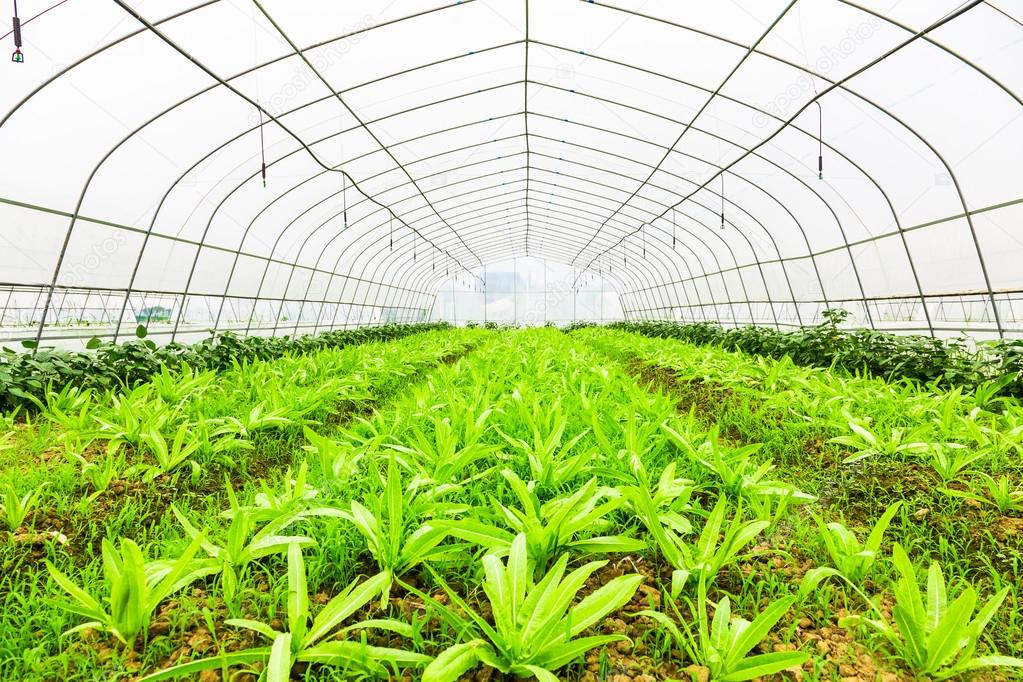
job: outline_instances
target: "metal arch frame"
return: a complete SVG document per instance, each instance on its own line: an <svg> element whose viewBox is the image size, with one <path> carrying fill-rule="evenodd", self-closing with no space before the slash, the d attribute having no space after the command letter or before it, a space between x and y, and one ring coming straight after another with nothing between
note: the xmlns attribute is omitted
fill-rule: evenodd
<svg viewBox="0 0 1023 682"><path fill-rule="evenodd" d="M964 207L964 214L967 218L969 221L969 219L972 214L965 206L965 200L963 199L961 190L958 186L958 181L957 184L957 191L959 192L961 200L963 201ZM990 286L988 286L988 295L992 294ZM993 311L997 318L997 308L995 307ZM974 237L975 245L977 244L976 240L976 236L974 232ZM924 307L925 313L926 311L926 304ZM298 264L293 264L292 263L293 267L297 265ZM855 263L855 260L853 259L852 263ZM994 305L993 300L992 298L992 305ZM627 238L627 234L623 239ZM977 245L978 251L979 249L979 245ZM206 3L207 5L212 3ZM971 222L971 228L972 226L972 220ZM864 300L866 301L866 299L864 296ZM930 41L928 42L932 42L934 41ZM883 108L882 111L884 111ZM933 147L932 150L933 152Z"/></svg>
<svg viewBox="0 0 1023 682"><path fill-rule="evenodd" d="M383 143L377 135L371 131L367 124L361 118L344 100L306 56L304 51L298 47L288 35L268 13L259 0L250 0L279 33L293 51L322 83L327 90L359 124L360 128L370 136L409 179L412 185L430 208L434 211L443 224L444 218L433 207L429 199L402 163L396 158L387 145ZM450 229L463 244L469 253L473 254L472 248L462 240L458 233ZM453 6L463 6L460 2Z"/></svg>
<svg viewBox="0 0 1023 682"><path fill-rule="evenodd" d="M854 160L828 142L821 140L816 140L825 148L851 166L866 179L881 195L891 214L900 235L901 241L924 312L930 326L930 319L912 253L902 233L901 221L888 194L876 179ZM588 59L597 60L664 79L693 88L711 92L703 86L652 70L605 57L588 51L584 56ZM834 217L844 242L846 252L851 263L864 301L868 300L863 289L862 280L858 272L857 260L853 254L841 220L837 216L831 203L818 195L819 199ZM717 93L719 98L733 103L776 121L784 122L781 118L765 110L743 101L722 93ZM780 168L802 184L807 184L800 177L779 166L772 160L762 155L754 154L760 158ZM813 134L790 121L786 127L814 139ZM556 44L540 42L546 47L574 54L579 52ZM704 129L697 129L702 133L721 139L733 146L743 147ZM869 324L874 327L869 305L865 303ZM656 144L639 138L631 138L637 141ZM787 283L791 294L791 283ZM614 131L607 131L616 134L623 135Z"/></svg>
<svg viewBox="0 0 1023 682"><path fill-rule="evenodd" d="M112 0L120 7L144 26L148 30L224 87L253 106L300 144L315 162L326 169L348 176L354 187L358 188L358 184L345 171L332 169L324 164L302 139L281 122L277 117L214 73L161 32L156 25L148 21L122 0ZM47 295L35 341L35 347L38 348L56 283L73 230L84 199L93 178L101 165L117 148L110 150L101 160L90 174L84 186L69 224L63 244L59 254ZM20 103L0 121L0 127L21 105ZM85 57L82 61L107 49L105 46ZM143 32L139 31L113 43L117 44L123 40ZM172 17L169 21L188 13L183 11ZM475 0L460 1L450 7L471 2ZM394 215L398 220L404 222L400 216ZM201 7L208 6L213 3L204 3ZM46 85L39 86L35 92ZM390 211L388 206L381 206Z"/></svg>
<svg viewBox="0 0 1023 682"><path fill-rule="evenodd" d="M453 149L449 149L434 155L437 156L441 156L447 153L450 153L454 151L457 151L457 149L451 150ZM420 139L427 136L436 133L432 132L424 135L418 136L414 139ZM457 95L450 98L445 98L439 101L449 101L454 98L459 97L458 95ZM466 126L474 124L478 122L471 122L467 124L463 124ZM432 103L427 103L425 104L419 106L422 107L428 106ZM755 251L751 246L751 251L754 255L755 258ZM485 143L478 143L476 144L481 145L489 143L491 141L489 141ZM396 146L397 146L404 143L405 142L399 142L401 143L396 143L395 147ZM449 129L445 129L441 131L436 131L439 132L445 132ZM510 117L516 116L518 114L511 114ZM703 160L700 161L704 163L710 163ZM323 173L320 173L315 176L312 177L317 177ZM381 120L387 117L380 117L382 118L378 120ZM323 139L329 139L327 138L330 136L322 138ZM216 148L219 150L223 146ZM315 142L313 144L317 144L319 141ZM237 138L232 138L232 140L233 140ZM774 163L769 160L768 159L769 162ZM354 157L357 158L362 158L360 157ZM615 132L617 131L613 131L611 132ZM294 153L296 152L292 152L290 153ZM502 86L497 86L500 87ZM409 110L404 110L407 111ZM778 164L773 164L776 165Z"/></svg>
<svg viewBox="0 0 1023 682"><path fill-rule="evenodd" d="M450 153L454 151L458 151L458 149L456 149L450 150L450 149L439 153L428 158L432 158L438 156L442 156L447 153ZM779 168L790 175L792 175L791 173L784 169L778 166L776 163L769 159L764 158L764 160ZM753 254L754 258L756 258L756 250L751 247L751 253ZM477 146L482 146L482 145L490 143L492 141L489 141L485 143L477 143ZM700 163L706 163L708 164L711 163L707 161L702 159L698 159L702 162ZM425 135L421 135L423 136L417 136L417 139L422 139L420 138L427 136ZM616 134L620 134L622 133L617 133L617 131L607 131ZM508 115L511 117L517 116L517 114L510 114L512 115ZM420 106L429 106L429 102L425 104ZM826 206L826 202L823 202L823 200L818 194L818 196ZM403 143L396 143L395 147L401 144L402 144ZM389 189L384 191L387 192L392 191ZM474 123L472 122L468 124L465 125L471 125ZM428 133L427 135L428 135L433 133ZM553 139L551 138L546 138L549 139ZM695 158L699 158L697 157L692 157ZM805 183L800 183L804 184L805 187ZM575 123L577 122L573 122L571 123ZM581 124L579 125L583 125L585 124ZM359 158L361 157L357 157L355 158ZM775 200L777 201L776 197ZM812 188L811 191L813 191ZM813 193L816 194L816 192ZM680 152L675 152L678 153ZM599 169L602 170L604 169ZM368 178L371 179L373 178ZM748 243L748 238L747 241Z"/></svg>
<svg viewBox="0 0 1023 682"><path fill-rule="evenodd" d="M789 0L788 4L783 8L781 12L769 25L746 51L738 62L733 67L687 123L683 123L683 129L676 139L667 149L660 160L653 168L649 174L632 192L615 213L639 194L669 157L673 149L677 146L718 94L746 61L759 45L788 13L798 0ZM574 258L573 263L585 252L592 241L592 237ZM594 233L594 236L602 230L605 225L601 224Z"/></svg>
<svg viewBox="0 0 1023 682"><path fill-rule="evenodd" d="M150 236L164 204L171 193L183 179L197 167L230 144L240 140L249 134L259 129L258 124L239 133L225 142L215 147L185 170L168 188L162 196L155 212L151 219L149 228L141 245L139 255L129 283L129 294L132 289L140 263ZM219 85L213 85L177 102L144 123L118 143L101 163L115 150L143 129L164 116L191 100L216 89ZM447 58L391 74L355 85L345 90L352 90L377 83L388 78L400 76L415 70L463 58L468 55L456 55L455 57ZM245 70L225 80L233 80L275 63L284 58L278 58ZM329 99L329 95L311 101L284 112L280 116L285 116L295 112L300 111ZM313 142L314 145L336 136L349 132L358 128L342 129L337 133ZM480 53L512 46L518 43L507 43L477 51ZM326 42L328 43L346 39L357 33L366 32L362 31L347 34ZM293 150L288 155L301 153L302 146ZM119 338L120 326L120 320L113 340ZM308 179L312 179L328 172L324 170ZM200 251L205 245L205 240L199 240ZM239 251L244 247L244 236L242 241L239 245ZM388 22L379 26L391 25L395 22ZM120 313L123 319L125 307ZM392 115L399 115L406 112L402 111ZM419 17L420 13L412 16ZM375 119L372 123L382 119Z"/></svg>
<svg viewBox="0 0 1023 682"><path fill-rule="evenodd" d="M949 14L908 38L872 61L840 79L835 81L806 68L765 52L756 51L760 55L821 79L830 84L802 106L774 132L752 147L753 151L768 143L812 104L832 90L839 89L850 94L880 111L913 135L932 152L946 170L952 180L964 212L968 216L969 212L958 178L944 158L928 140L890 111L878 105L868 98L845 86L846 82L868 70L901 49L980 4L983 0L971 0ZM1004 331L994 298L994 294L972 220L968 217L968 222L1000 338L1004 338ZM691 31L744 48L740 43L717 35L674 22L644 14L601 2L600 6L635 16ZM744 155L707 180L705 185L743 159ZM934 328L925 302L920 298L928 321L928 328ZM972 68L972 63L959 59ZM984 72L974 69L985 76Z"/></svg>
<svg viewBox="0 0 1023 682"><path fill-rule="evenodd" d="M490 189L496 186L489 186L491 187L479 188L473 191L477 192L481 192ZM446 201L450 199L459 197L465 195L456 195L453 197L446 197L440 201ZM441 174L447 172L451 170L458 170L458 166L454 169L447 169L443 171L438 171L437 174ZM474 177L464 181L459 182L467 182L486 176L474 176ZM583 182L585 179L579 176L571 176ZM709 252L713 253L714 250L712 248L705 244L707 247ZM616 190L619 189L609 185L605 185L610 189ZM559 172L562 177L568 175L563 172ZM568 188L577 191L583 191L576 188ZM371 280L375 280L375 275L371 275ZM733 258L733 262L737 264L739 263ZM499 172L502 173L506 172L506 169ZM755 253L755 250L751 248L751 252ZM438 155L443 155L444 153L443 151ZM384 191L391 191L391 187L389 189ZM520 169L510 169L513 170L522 170ZM548 171L553 173L556 171ZM739 210L743 210L741 206ZM425 177L430 177L429 175ZM756 220L755 218L752 219Z"/></svg>

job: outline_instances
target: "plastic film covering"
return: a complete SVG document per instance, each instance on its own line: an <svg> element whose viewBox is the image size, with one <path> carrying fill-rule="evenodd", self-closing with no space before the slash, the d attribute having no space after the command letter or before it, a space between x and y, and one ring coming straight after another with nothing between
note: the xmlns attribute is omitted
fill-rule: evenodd
<svg viewBox="0 0 1023 682"><path fill-rule="evenodd" d="M611 318L701 320L789 327L815 323L826 308L846 307L859 325L896 331L986 338L1023 336L1023 9L1012 1L765 0L755 3L661 0L464 0L460 2L269 0L150 1L20 0L24 63L6 62L0 94L0 342L29 338L74 345L94 336L123 338L143 322L157 341L198 339L212 329L270 335L310 333L341 327L444 317L464 323L496 299L486 293L488 266L539 260L538 271L572 274L572 297L601 283L598 298L616 297ZM589 303L573 307L572 320L607 316ZM569 321L565 304L543 319Z"/></svg>

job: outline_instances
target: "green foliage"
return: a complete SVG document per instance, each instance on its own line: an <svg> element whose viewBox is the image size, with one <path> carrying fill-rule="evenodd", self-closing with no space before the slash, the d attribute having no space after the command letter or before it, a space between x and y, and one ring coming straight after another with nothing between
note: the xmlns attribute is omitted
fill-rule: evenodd
<svg viewBox="0 0 1023 682"><path fill-rule="evenodd" d="M13 484L8 484L4 490L0 512L9 530L13 531L21 527L29 514L38 501L47 484L44 483L22 495L18 494Z"/></svg>
<svg viewBox="0 0 1023 682"><path fill-rule="evenodd" d="M826 523L818 517L817 521L822 539L834 565L843 576L854 583L860 583L868 574L879 554L884 534L902 504L900 500L888 506L885 512L873 526L866 541L861 543L852 531L839 522Z"/></svg>
<svg viewBox="0 0 1023 682"><path fill-rule="evenodd" d="M895 653L917 673L937 679L944 679L986 667L1023 667L1023 659L997 655L976 656L976 647L984 630L1008 594L1009 588L1003 588L977 610L977 594L972 586L966 586L950 601L939 562L931 562L924 590L918 584L914 567L902 547L896 543L893 547L892 560L900 575L894 587L896 604L893 609L894 624L882 618L848 617L839 622L844 626L866 625L882 635L892 647Z"/></svg>
<svg viewBox="0 0 1023 682"><path fill-rule="evenodd" d="M865 371L875 376L911 379L925 384L934 383L941 386L963 386L969 389L994 384L994 393L1023 397L1023 340L1005 340L986 343L975 352L964 339L941 339L919 336L900 335L865 329L843 329L839 327L848 317L847 310L824 310L822 323L785 332L760 325L728 329L709 322L685 323L655 321L616 323L608 326L653 337L677 339L697 344L713 344L729 350L739 350L752 354L775 358L790 357L795 364L819 367L840 367L852 372Z"/></svg>
<svg viewBox="0 0 1023 682"><path fill-rule="evenodd" d="M810 657L806 652L786 651L750 655L751 651L763 642L774 626L793 604L796 598L786 597L773 601L751 621L732 617L731 600L726 595L714 606L714 617L708 624L706 586L701 580L696 604L692 606L697 615L696 635L686 622L674 601L669 601L675 619L662 612L647 610L636 615L651 617L668 632L679 647L685 650L692 660L709 670L709 679L724 682L737 682L770 676L805 662ZM682 623L683 629L679 629L676 620Z"/></svg>
<svg viewBox="0 0 1023 682"><path fill-rule="evenodd" d="M52 578L72 599L62 605L69 611L90 620L71 629L68 633L91 629L102 629L108 631L126 645L131 646L138 635L147 632L151 617L158 605L169 596L210 572L210 568L194 559L201 543L201 538L195 538L178 560L147 562L137 543L122 537L119 549L105 537L102 545L103 579L106 595L101 601L90 595L48 561L46 565Z"/></svg>
<svg viewBox="0 0 1023 682"><path fill-rule="evenodd" d="M269 646L253 648L178 665L141 678L140 682L189 677L198 672L233 664L266 663L266 682L289 682L295 663L316 663L320 665L337 666L362 676L387 678L388 672L387 663L394 668L401 666L423 666L430 658L426 656L392 648L372 646L359 642L332 638L340 624L367 604L389 584L391 578L383 573L362 582L354 581L332 598L313 619L311 614L305 566L300 545L293 543L288 546L287 597L287 630L280 631L263 622L249 619L229 619L227 625L250 630L271 641Z"/></svg>
<svg viewBox="0 0 1023 682"><path fill-rule="evenodd" d="M504 469L501 473L509 485L518 503L519 507L509 507L495 500L493 514L498 523L475 519L463 519L440 522L440 527L445 529L453 536L482 545L492 552L502 555L508 551L516 538L521 535L525 538L533 571L538 575L544 572L553 558L566 551L572 550L586 554L640 551L647 545L642 541L622 535L592 535L610 526L609 515L621 507L624 501L620 492L612 488L598 488L597 480L593 478L573 493L544 502L539 499L535 482L525 483L512 470Z"/></svg>
<svg viewBox="0 0 1023 682"><path fill-rule="evenodd" d="M33 349L32 353L21 353L5 347L0 355L0 411L6 412L17 407L36 407L48 390L62 391L68 384L80 389L108 390L124 385L131 387L147 380L169 368L175 369L187 365L190 371L220 370L229 369L234 364L279 358L288 353L303 353L375 341L398 339L419 332L446 328L447 324L421 323L404 325L388 325L327 332L313 336L293 337L240 337L230 332L219 332L207 339L191 346L175 343L160 347L145 337L145 327L138 339L117 344L93 338L85 352L46 348ZM184 387L174 388L161 384L167 396L184 395Z"/></svg>
<svg viewBox="0 0 1023 682"><path fill-rule="evenodd" d="M563 554L540 579L533 582L530 567L540 563L529 556L526 534L519 533L511 543L504 564L494 553L483 557L485 576L483 587L493 613L493 626L444 582L440 581L454 608L442 604L428 595L420 593L462 637L463 641L441 652L424 670L423 682L453 682L480 662L517 677L533 677L544 682L556 682L559 678L552 672L578 658L593 648L625 638L620 635L596 635L578 637L589 627L630 600L643 580L641 575L624 575L614 578L572 606L587 579L606 562L590 562L565 575L569 557Z"/></svg>

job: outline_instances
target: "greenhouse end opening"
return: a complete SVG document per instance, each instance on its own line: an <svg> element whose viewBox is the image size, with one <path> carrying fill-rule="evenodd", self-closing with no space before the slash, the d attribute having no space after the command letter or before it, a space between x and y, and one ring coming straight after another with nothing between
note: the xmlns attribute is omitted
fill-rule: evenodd
<svg viewBox="0 0 1023 682"><path fill-rule="evenodd" d="M613 682L1023 680L1023 7L1018 0L403 0L399 2L296 0L11 0L0 91L0 651L0 680L471 681Z"/></svg>

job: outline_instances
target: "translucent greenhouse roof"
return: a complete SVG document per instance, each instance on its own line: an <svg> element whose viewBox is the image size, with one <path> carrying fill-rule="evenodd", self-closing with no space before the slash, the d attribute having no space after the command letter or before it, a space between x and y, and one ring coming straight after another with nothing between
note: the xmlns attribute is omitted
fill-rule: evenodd
<svg viewBox="0 0 1023 682"><path fill-rule="evenodd" d="M24 63L6 62L0 92L0 238L0 295L3 341L23 336L80 338L121 334L148 318L167 339L189 340L216 326L260 334L310 332L346 325L428 318L439 289L459 273L474 278L484 265L520 257L540 258L613 283L626 316L795 326L815 322L826 307L845 307L866 327L937 334L966 330L983 337L1023 335L1023 6L1016 0L763 0L752 2L653 0L465 0L446 4L414 1L212 0L188 3L159 0L20 0Z"/></svg>

